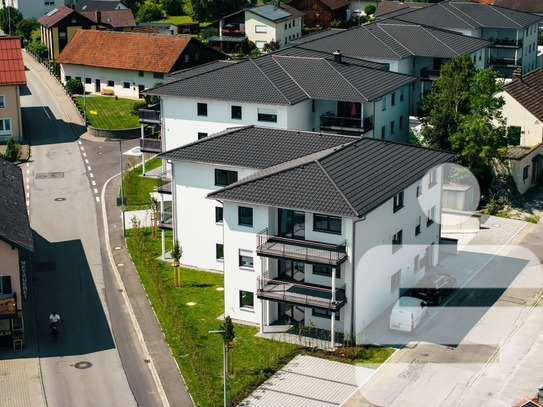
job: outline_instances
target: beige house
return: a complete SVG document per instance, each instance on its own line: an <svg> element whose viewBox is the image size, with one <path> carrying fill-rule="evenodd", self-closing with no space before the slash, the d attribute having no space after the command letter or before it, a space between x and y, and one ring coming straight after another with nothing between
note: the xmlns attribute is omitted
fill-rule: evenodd
<svg viewBox="0 0 543 407"><path fill-rule="evenodd" d="M6 37L0 37L0 77L0 142L4 142L10 137L17 141L22 140L23 134L20 103L20 86L26 84L26 78L19 37Z"/></svg>

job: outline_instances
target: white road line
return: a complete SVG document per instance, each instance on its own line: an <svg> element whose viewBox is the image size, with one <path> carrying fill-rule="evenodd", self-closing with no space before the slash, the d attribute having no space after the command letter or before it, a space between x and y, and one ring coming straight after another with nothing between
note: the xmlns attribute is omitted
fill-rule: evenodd
<svg viewBox="0 0 543 407"><path fill-rule="evenodd" d="M96 197L94 198L96 198L96 202L100 202L100 197L98 196Z"/></svg>
<svg viewBox="0 0 543 407"><path fill-rule="evenodd" d="M94 176L91 172L89 175L92 179Z"/></svg>
<svg viewBox="0 0 543 407"><path fill-rule="evenodd" d="M78 140L78 144L81 145L82 145L82 144L81 140Z"/></svg>
<svg viewBox="0 0 543 407"><path fill-rule="evenodd" d="M84 152L82 153L83 157L86 157L88 155Z"/></svg>
<svg viewBox="0 0 543 407"><path fill-rule="evenodd" d="M85 163L88 164L89 164L89 160L87 159L85 159Z"/></svg>
<svg viewBox="0 0 543 407"><path fill-rule="evenodd" d="M87 166L88 171L89 171L93 170L91 168L91 166Z"/></svg>
<svg viewBox="0 0 543 407"><path fill-rule="evenodd" d="M81 151L84 151L85 150L83 146L80 147Z"/></svg>
<svg viewBox="0 0 543 407"><path fill-rule="evenodd" d="M93 179L91 182L94 187L96 184L96 183Z"/></svg>
<svg viewBox="0 0 543 407"><path fill-rule="evenodd" d="M49 120L52 120L50 115L48 113L46 109L45 108L44 106L43 109Z"/></svg>
<svg viewBox="0 0 543 407"><path fill-rule="evenodd" d="M98 193L98 189L96 188L94 188L94 193L97 194Z"/></svg>

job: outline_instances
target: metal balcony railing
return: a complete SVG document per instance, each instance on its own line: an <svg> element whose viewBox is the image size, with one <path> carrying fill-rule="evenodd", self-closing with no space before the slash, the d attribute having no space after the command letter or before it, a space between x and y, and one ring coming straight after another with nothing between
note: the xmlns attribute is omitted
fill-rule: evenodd
<svg viewBox="0 0 543 407"><path fill-rule="evenodd" d="M142 123L160 123L161 119L160 105L154 105L156 106L139 109L138 114L139 112L139 122Z"/></svg>
<svg viewBox="0 0 543 407"><path fill-rule="evenodd" d="M160 139L152 138L140 138L140 148L142 152L145 152L158 153L162 152L162 143Z"/></svg>
<svg viewBox="0 0 543 407"><path fill-rule="evenodd" d="M157 192L165 194L171 194L172 192L171 170L169 170L162 173L161 173L157 180Z"/></svg>
<svg viewBox="0 0 543 407"><path fill-rule="evenodd" d="M278 280L269 278L269 274L265 272L263 277L257 277L257 297L260 298L274 301L283 302L317 308L327 309L334 312L338 311L346 304L347 300L345 293L345 285L339 288L335 289L335 297L333 301L333 289L307 284L300 284L289 281Z"/></svg>
<svg viewBox="0 0 543 407"><path fill-rule="evenodd" d="M172 212L158 212L158 224L160 229L165 229L172 230L173 228L173 216Z"/></svg>
<svg viewBox="0 0 543 407"><path fill-rule="evenodd" d="M373 129L373 122L372 124L373 116L362 119L350 117L345 117L335 116L327 114L320 115L320 130L343 131L354 132L362 134L369 132Z"/></svg>

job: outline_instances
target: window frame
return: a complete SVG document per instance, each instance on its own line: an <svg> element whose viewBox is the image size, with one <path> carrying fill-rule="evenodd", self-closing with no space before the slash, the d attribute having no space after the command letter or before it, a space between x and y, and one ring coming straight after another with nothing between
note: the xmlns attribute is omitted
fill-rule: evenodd
<svg viewBox="0 0 543 407"><path fill-rule="evenodd" d="M418 222L416 226L415 227L415 236L418 236L421 232L422 217L420 216L418 216Z"/></svg>
<svg viewBox="0 0 543 407"><path fill-rule="evenodd" d="M252 207L240 206L238 206L238 225L243 226L253 227L254 217L254 212ZM249 212L244 214L241 212L246 212L244 211Z"/></svg>
<svg viewBox="0 0 543 407"><path fill-rule="evenodd" d="M257 24L255 26L255 33L267 33L267 25Z"/></svg>
<svg viewBox="0 0 543 407"><path fill-rule="evenodd" d="M340 217L325 214L315 213L313 216L313 231L341 235L342 233L342 218ZM332 225L331 220L335 225L339 219L339 231L331 227ZM317 223L322 223L322 222L326 223L326 227L324 228L317 227Z"/></svg>
<svg viewBox="0 0 543 407"><path fill-rule="evenodd" d="M231 184L238 181L238 175L237 171L235 171L220 169L216 168L214 174L215 172L215 186L226 186ZM226 177L225 182L224 180L225 183L219 181L224 177ZM235 178L236 179L231 179L231 177Z"/></svg>
<svg viewBox="0 0 543 407"><path fill-rule="evenodd" d="M130 82L123 82L123 89L130 89Z"/></svg>
<svg viewBox="0 0 543 407"><path fill-rule="evenodd" d="M427 212L427 219L426 226L428 227L435 223L435 211L436 207L434 206L432 206Z"/></svg>
<svg viewBox="0 0 543 407"><path fill-rule="evenodd" d="M239 267L253 269L254 267L254 257L252 256L248 256L245 251L240 250L238 254L238 263Z"/></svg>
<svg viewBox="0 0 543 407"><path fill-rule="evenodd" d="M197 134L198 140L200 140L204 138L208 137L208 133L202 132L198 132Z"/></svg>
<svg viewBox="0 0 543 407"><path fill-rule="evenodd" d="M108 80L107 82L107 86L109 87L113 87L115 86L115 82L112 80Z"/></svg>
<svg viewBox="0 0 543 407"><path fill-rule="evenodd" d="M0 108L6 108L6 99L5 95L0 95Z"/></svg>
<svg viewBox="0 0 543 407"><path fill-rule="evenodd" d="M249 291L241 290L239 290L239 308L241 309L254 310L254 293ZM251 301L250 300L251 305L248 305L244 303L244 295L248 295L246 294L250 295Z"/></svg>
<svg viewBox="0 0 543 407"><path fill-rule="evenodd" d="M203 103L199 102L197 104L197 116L203 117L207 117L208 115L208 108L207 103Z"/></svg>
<svg viewBox="0 0 543 407"><path fill-rule="evenodd" d="M328 265L313 264L312 267L312 274L316 275L323 276L331 277L333 272L333 267ZM341 270L340 268L336 268L336 277L337 279L341 278ZM324 269L322 270L316 270L316 268L319 268ZM329 272L323 270L325 269L329 269Z"/></svg>
<svg viewBox="0 0 543 407"><path fill-rule="evenodd" d="M216 260L221 261L225 260L224 259L224 245L221 243L216 243Z"/></svg>
<svg viewBox="0 0 543 407"><path fill-rule="evenodd" d="M221 225L224 221L223 214L224 209L222 206L219 206L215 207L215 222L217 223L221 223Z"/></svg>
<svg viewBox="0 0 543 407"><path fill-rule="evenodd" d="M0 118L1 127L0 131L0 135L6 136L7 135L12 135L12 129L11 122L11 118ZM7 126L6 124L7 122Z"/></svg>
<svg viewBox="0 0 543 407"><path fill-rule="evenodd" d="M242 120L242 106L236 105L232 105L231 108L231 119L236 120Z"/></svg>
<svg viewBox="0 0 543 407"><path fill-rule="evenodd" d="M403 241L403 229L399 230L399 231L392 235L391 241L392 243L392 247L393 253L400 249L402 247Z"/></svg>
<svg viewBox="0 0 543 407"><path fill-rule="evenodd" d="M523 181L526 181L529 177L529 171L530 165L526 165L523 169Z"/></svg>
<svg viewBox="0 0 543 407"><path fill-rule="evenodd" d="M401 191L393 197L393 212L395 213L397 212L404 207L404 191Z"/></svg>

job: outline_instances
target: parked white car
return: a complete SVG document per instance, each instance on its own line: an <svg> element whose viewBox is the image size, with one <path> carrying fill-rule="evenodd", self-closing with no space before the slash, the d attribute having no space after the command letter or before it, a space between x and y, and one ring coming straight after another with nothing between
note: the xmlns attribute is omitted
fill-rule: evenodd
<svg viewBox="0 0 543 407"><path fill-rule="evenodd" d="M405 296L398 299L391 311L389 323L389 328L392 330L407 332L414 332L421 323L427 312L427 305L426 301L412 297Z"/></svg>

